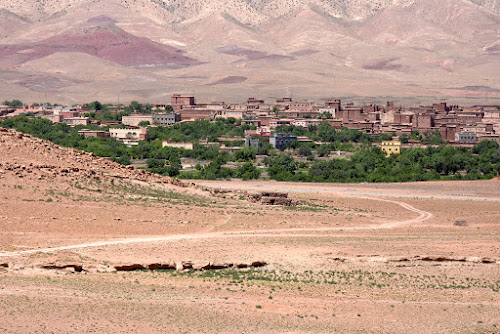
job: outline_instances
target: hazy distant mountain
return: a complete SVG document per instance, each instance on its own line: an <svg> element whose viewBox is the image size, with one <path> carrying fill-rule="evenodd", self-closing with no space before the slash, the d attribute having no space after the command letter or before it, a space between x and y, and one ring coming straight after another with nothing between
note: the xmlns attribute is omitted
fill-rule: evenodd
<svg viewBox="0 0 500 334"><path fill-rule="evenodd" d="M481 97L484 92L450 89L457 87L490 87L490 100L500 87L500 8L497 0L372 0L238 0L230 1L208 0L59 0L3 0L0 5L0 97L40 101L46 98L63 102L82 102L95 99L112 102L136 99L143 101L162 102L173 92L194 93L204 99L240 99L254 95L266 98L292 95L296 98L338 96L404 96L441 98L467 96Z"/></svg>

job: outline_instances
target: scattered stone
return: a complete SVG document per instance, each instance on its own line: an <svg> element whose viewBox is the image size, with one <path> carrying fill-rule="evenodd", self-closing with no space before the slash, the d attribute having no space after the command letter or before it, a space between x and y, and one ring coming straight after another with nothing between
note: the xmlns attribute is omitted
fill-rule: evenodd
<svg viewBox="0 0 500 334"><path fill-rule="evenodd" d="M296 206L299 204L298 201L288 198L288 193L268 192L262 192L260 193L247 195L247 199L251 202L255 203L259 203L266 205L294 206Z"/></svg>
<svg viewBox="0 0 500 334"><path fill-rule="evenodd" d="M251 263L251 267L262 267L267 265L267 262L263 261L255 261Z"/></svg>
<svg viewBox="0 0 500 334"><path fill-rule="evenodd" d="M192 270L193 268L193 263L190 261L182 261L181 264L182 270Z"/></svg>
<svg viewBox="0 0 500 334"><path fill-rule="evenodd" d="M176 270L176 264L172 262L168 262L170 263L155 263L148 265L148 269L151 270Z"/></svg>
<svg viewBox="0 0 500 334"><path fill-rule="evenodd" d="M232 267L233 265L232 263L228 264L218 263L213 263L209 262L207 266L202 267L202 270L211 270L226 269Z"/></svg>
<svg viewBox="0 0 500 334"><path fill-rule="evenodd" d="M118 271L129 271L142 270L146 270L147 268L147 267L141 264L127 264L123 265L115 265L114 268Z"/></svg>
<svg viewBox="0 0 500 334"><path fill-rule="evenodd" d="M206 268L210 266L210 262L199 262L201 263L197 263L193 264L193 270L200 271L205 269L203 268Z"/></svg>
<svg viewBox="0 0 500 334"><path fill-rule="evenodd" d="M64 270L71 271L69 270L70 268L72 272L82 272L83 270L83 265L77 264L63 264L49 263L51 264L42 265L38 266L39 268L49 270Z"/></svg>
<svg viewBox="0 0 500 334"><path fill-rule="evenodd" d="M421 257L420 260L423 261L439 262L450 261L450 259L446 257L440 256L423 256L425 257Z"/></svg>
<svg viewBox="0 0 500 334"><path fill-rule="evenodd" d="M490 258L485 257L481 259L481 263L490 264L496 263L496 260L494 260Z"/></svg>
<svg viewBox="0 0 500 334"><path fill-rule="evenodd" d="M118 271L113 267L108 266L104 265L100 265L96 266L96 272L99 273L114 273Z"/></svg>

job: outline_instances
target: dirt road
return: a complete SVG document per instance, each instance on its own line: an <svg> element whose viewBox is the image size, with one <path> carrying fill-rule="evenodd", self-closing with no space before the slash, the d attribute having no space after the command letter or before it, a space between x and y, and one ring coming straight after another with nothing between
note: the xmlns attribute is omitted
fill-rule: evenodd
<svg viewBox="0 0 500 334"><path fill-rule="evenodd" d="M416 218L370 226L355 227L317 228L296 228L263 230L231 231L197 234L161 236L159 237L141 238L134 238L119 240L111 240L74 245L70 245L50 248L25 250L14 252L0 252L0 258L12 257L37 253L48 253L60 251L81 249L87 248L139 243L170 242L184 240L205 239L228 238L272 237L317 237L319 234L297 234L293 232L329 232L340 231L369 230L390 229L418 223L425 221L433 217L432 213L418 209L406 203L394 200L383 199L371 197L350 195L349 197L380 201L392 203L398 205L407 210L419 214Z"/></svg>

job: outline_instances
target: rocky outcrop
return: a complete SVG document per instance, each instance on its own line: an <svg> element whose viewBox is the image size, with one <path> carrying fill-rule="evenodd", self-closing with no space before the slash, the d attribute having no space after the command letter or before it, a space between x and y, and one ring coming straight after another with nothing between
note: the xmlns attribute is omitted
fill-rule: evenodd
<svg viewBox="0 0 500 334"><path fill-rule="evenodd" d="M84 272L95 273L114 273L118 271L113 267L105 265L99 264L90 264L92 265L84 266Z"/></svg>
<svg viewBox="0 0 500 334"><path fill-rule="evenodd" d="M500 264L500 260L496 260L491 258L485 257L471 257L449 256L433 256L431 255L421 256L418 255L413 257L391 257L369 256L358 256L353 258L341 257L332 257L327 259L334 262L370 262L377 263L375 262L386 263L402 263L409 262L407 263L424 262L435 263L458 262L465 262L487 264Z"/></svg>
<svg viewBox="0 0 500 334"><path fill-rule="evenodd" d="M149 268L145 265L139 264L125 264L121 265L115 265L114 268L118 271L129 271L142 270L146 270Z"/></svg>
<svg viewBox="0 0 500 334"><path fill-rule="evenodd" d="M172 262L168 262L170 263L156 263L150 264L146 267L150 270L176 270L176 264Z"/></svg>
<svg viewBox="0 0 500 334"><path fill-rule="evenodd" d="M253 267L262 267L267 265L267 263L265 261L260 260L252 262L250 266Z"/></svg>
<svg viewBox="0 0 500 334"><path fill-rule="evenodd" d="M53 270L60 270L71 269L75 272L82 272L83 270L83 265L79 264L64 264L52 263L48 263L50 264L41 265L38 267L42 269Z"/></svg>
<svg viewBox="0 0 500 334"><path fill-rule="evenodd" d="M436 256L423 256L421 257L416 257L416 260L422 261L435 262L465 262L467 258L463 257L458 258L456 257Z"/></svg>
<svg viewBox="0 0 500 334"><path fill-rule="evenodd" d="M248 195L247 198L250 202L256 203L260 203L266 205L292 206L296 206L299 204L298 201L288 198L288 193L272 192L262 192Z"/></svg>
<svg viewBox="0 0 500 334"><path fill-rule="evenodd" d="M204 262L181 261L177 263L173 262L157 262L148 264L134 263L117 264L113 265L95 264L78 264L53 262L45 264L32 265L27 267L23 265L10 265L6 263L0 264L0 272L15 271L20 271L35 268L39 270L56 271L63 274L74 273L108 273L134 271L155 271L159 270L196 271L221 270L233 268L238 269L265 267L268 263L262 260L258 260L249 263L215 262L208 261Z"/></svg>

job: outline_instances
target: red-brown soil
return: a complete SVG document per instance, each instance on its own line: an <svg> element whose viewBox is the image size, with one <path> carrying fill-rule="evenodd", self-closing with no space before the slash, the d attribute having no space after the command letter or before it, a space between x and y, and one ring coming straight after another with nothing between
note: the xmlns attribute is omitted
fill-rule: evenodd
<svg viewBox="0 0 500 334"><path fill-rule="evenodd" d="M90 20L81 26L74 27L60 34L38 42L29 44L7 45L0 45L0 68L10 68L37 59L49 56L59 52L80 52L115 62L122 65L129 66L173 66L180 67L193 65L198 63L196 60L186 57L180 49L154 42L148 39L135 36L116 26L112 20L106 17L99 17Z"/></svg>
<svg viewBox="0 0 500 334"><path fill-rule="evenodd" d="M202 187L180 186L166 178L127 168L76 150L61 148L44 141L10 131L0 131L0 140L0 331L11 333L44 332L75 332L272 333L332 332L353 333L492 333L498 331L500 308L500 221L498 181L409 183L405 184L303 184L268 182L197 182ZM284 191L301 203L294 207L270 206L249 202L241 191ZM215 270L183 271L168 269L170 265L190 262L198 268L220 267L227 263L249 264L258 260L267 262L267 266L249 269L228 268ZM228 190L215 197L204 186ZM116 268L147 268L139 271L116 272ZM148 270L151 264L161 264L165 270ZM455 226L455 221L466 221L466 226Z"/></svg>

